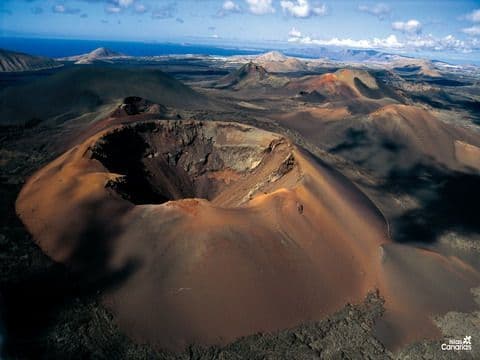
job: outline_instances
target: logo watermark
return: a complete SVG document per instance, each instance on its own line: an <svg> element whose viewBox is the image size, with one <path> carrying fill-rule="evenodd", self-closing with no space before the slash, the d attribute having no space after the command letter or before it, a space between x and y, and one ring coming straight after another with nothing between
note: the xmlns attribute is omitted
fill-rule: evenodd
<svg viewBox="0 0 480 360"><path fill-rule="evenodd" d="M472 349L472 339L471 341L472 336L466 336L462 339L450 339L449 338L448 343L445 343L441 344L441 349L445 351L471 351Z"/></svg>

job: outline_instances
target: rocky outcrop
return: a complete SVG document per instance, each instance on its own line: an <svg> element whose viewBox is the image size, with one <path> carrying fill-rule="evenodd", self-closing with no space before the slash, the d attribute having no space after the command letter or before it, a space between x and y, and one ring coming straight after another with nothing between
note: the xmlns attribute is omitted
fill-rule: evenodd
<svg viewBox="0 0 480 360"><path fill-rule="evenodd" d="M136 115L147 113L163 114L167 111L166 107L160 104L156 104L146 99L136 96L131 96L125 98L115 111L110 115L113 117L120 117Z"/></svg>

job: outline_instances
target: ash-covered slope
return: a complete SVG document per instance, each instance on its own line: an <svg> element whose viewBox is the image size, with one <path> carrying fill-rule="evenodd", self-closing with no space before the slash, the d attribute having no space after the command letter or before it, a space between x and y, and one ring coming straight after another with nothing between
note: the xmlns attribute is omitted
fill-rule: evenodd
<svg viewBox="0 0 480 360"><path fill-rule="evenodd" d="M51 76L26 85L7 88L0 93L0 101L3 105L0 109L0 125L23 125L33 121L39 123L54 118L66 120L90 112L94 111L103 105L117 103L130 96L136 96L148 99L155 103L168 106L188 108L206 105L207 99L179 81L159 70L146 68L139 69L97 66L90 67L76 67L67 69Z"/></svg>
<svg viewBox="0 0 480 360"><path fill-rule="evenodd" d="M413 340L437 335L431 319L435 313L471 307L470 288L480 281L479 273L457 259L446 258L434 252L395 244L389 240L385 220L373 203L343 176L314 158L282 136L235 123L159 120L109 128L87 139L33 175L22 190L16 204L17 211L38 244L50 257L92 276L118 278L116 285L103 295L103 301L110 308L122 330L139 342L147 342L158 348L180 349L189 344L223 344L244 335L286 328L330 314L349 302L360 302L371 289L380 289L388 314L385 333L391 333L395 346ZM446 291L431 279L445 279L453 291Z"/></svg>
<svg viewBox="0 0 480 360"><path fill-rule="evenodd" d="M61 63L49 58L45 57L36 56L30 55L23 53L0 49L0 72L14 72L35 71L61 67L62 65Z"/></svg>

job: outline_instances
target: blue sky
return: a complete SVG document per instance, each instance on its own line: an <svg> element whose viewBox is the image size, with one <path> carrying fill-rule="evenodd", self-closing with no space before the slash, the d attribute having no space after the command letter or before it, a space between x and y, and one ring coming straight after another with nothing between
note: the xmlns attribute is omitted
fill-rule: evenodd
<svg viewBox="0 0 480 360"><path fill-rule="evenodd" d="M239 45L258 44L280 44L293 47L336 46L356 48L369 48L410 53L419 52L453 54L459 57L477 57L480 49L480 1L467 0L435 1L385 1L381 2L361 1L275 0L187 0L180 1L159 0L0 0L0 36L44 37L109 40L191 42Z"/></svg>

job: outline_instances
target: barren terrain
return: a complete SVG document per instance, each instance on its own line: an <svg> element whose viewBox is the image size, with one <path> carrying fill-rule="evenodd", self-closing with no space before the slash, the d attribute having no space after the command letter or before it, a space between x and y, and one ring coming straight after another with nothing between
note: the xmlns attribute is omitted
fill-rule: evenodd
<svg viewBox="0 0 480 360"><path fill-rule="evenodd" d="M65 66L38 78L25 77L16 84L6 83L0 91L2 106L0 113L2 203L0 292L6 310L3 319L7 355L13 358L97 352L97 357L108 358L113 347L118 357L225 358L330 358L335 357L412 358L448 356L439 350L444 339L464 336L478 329L478 288L480 284L479 240L480 227L475 214L480 200L480 146L478 74L465 71L461 77L429 62L398 62L367 66L337 64L290 58L276 52L253 58L135 59L114 54L105 61L72 64L79 59L63 59ZM28 300L37 293L40 299L31 306Z"/></svg>

